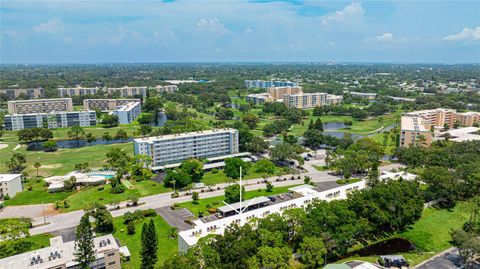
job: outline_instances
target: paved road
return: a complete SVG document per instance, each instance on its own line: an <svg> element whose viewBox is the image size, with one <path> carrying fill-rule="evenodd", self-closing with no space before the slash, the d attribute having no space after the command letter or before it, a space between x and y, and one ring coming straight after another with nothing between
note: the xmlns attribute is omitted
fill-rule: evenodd
<svg viewBox="0 0 480 269"><path fill-rule="evenodd" d="M13 217L9 214L13 211L24 217L32 217L34 226L30 231L32 235L51 232L69 228L76 226L84 212L80 210L48 216L46 218L47 225L41 225L44 221L43 217L39 217L35 214L34 216L29 215L29 210L16 211L14 206L0 212L0 218ZM127 212L131 212L140 209L159 208L172 205L174 203L179 203L186 202L191 200L191 196L186 196L183 192L179 198L171 198L171 192L139 198L140 205L133 208L124 207L126 202L120 204L122 208L118 210L111 211L113 217L121 216ZM301 176L309 176L315 184L322 186L322 182L337 181L339 177L332 175L325 171L315 171L317 172L305 173ZM289 180L276 182L277 177L269 178L273 185L277 187L304 184L303 179L297 180L298 175L287 175L281 177ZM225 195L223 188L229 185L228 183L224 183L215 185L215 190L218 186L222 189L199 194L200 198L205 198ZM264 183L257 184L263 179L252 179L244 181L244 186L247 191L256 190L260 188L266 188ZM393 164L379 168L383 171L388 171L392 169L397 169L399 165ZM295 176L295 180L290 180L291 176Z"/></svg>
<svg viewBox="0 0 480 269"><path fill-rule="evenodd" d="M426 261L413 268L416 269L453 269L460 268L461 264L461 259L458 255L458 250L455 248L451 248L439 254L438 254Z"/></svg>

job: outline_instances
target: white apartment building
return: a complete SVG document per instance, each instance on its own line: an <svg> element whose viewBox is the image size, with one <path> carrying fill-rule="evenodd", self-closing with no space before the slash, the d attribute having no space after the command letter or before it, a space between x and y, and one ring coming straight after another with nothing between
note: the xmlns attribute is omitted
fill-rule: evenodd
<svg viewBox="0 0 480 269"><path fill-rule="evenodd" d="M126 86L122 86L124 87L116 88L106 88L106 92L110 95L114 95L117 94L122 97L139 96L147 97L146 96L148 88L146 86L132 87Z"/></svg>
<svg viewBox="0 0 480 269"><path fill-rule="evenodd" d="M334 105L341 103L343 100L342 96L333 95L325 93L302 93L298 94L285 94L283 97L283 101L286 107L291 108L295 108L304 109L313 108L317 106Z"/></svg>
<svg viewBox="0 0 480 269"><path fill-rule="evenodd" d="M178 89L177 85L157 85L155 88L158 93L162 93L164 92L169 93L173 93L177 91Z"/></svg>
<svg viewBox="0 0 480 269"><path fill-rule="evenodd" d="M376 93L370 93L360 92L350 91L349 93L351 96L363 98L368 100L372 100L376 99L377 95Z"/></svg>
<svg viewBox="0 0 480 269"><path fill-rule="evenodd" d="M274 101L269 93L261 93L259 94L250 94L246 96L246 102L251 103L255 105L259 105L264 103Z"/></svg>
<svg viewBox="0 0 480 269"><path fill-rule="evenodd" d="M185 133L175 134L153 137L133 139L134 149L134 155L140 154L149 156L153 161L153 168L169 164L179 163L190 157L199 158L207 158L239 153L238 131L234 129L214 129L213 130Z"/></svg>
<svg viewBox="0 0 480 269"><path fill-rule="evenodd" d="M23 190L21 178L23 176L20 174L0 174L0 199L2 199L7 195L11 198L13 198L17 193L22 191Z"/></svg>
<svg viewBox="0 0 480 269"><path fill-rule="evenodd" d="M119 120L119 124L129 124L133 122L141 113L141 103L139 102L130 102L112 111L112 115L113 114L117 116Z"/></svg>
<svg viewBox="0 0 480 269"><path fill-rule="evenodd" d="M46 113L54 111L73 111L73 104L71 98L55 98L53 99L44 99L24 100L8 101L7 104L9 114L19 114L42 113Z"/></svg>
<svg viewBox="0 0 480 269"><path fill-rule="evenodd" d="M183 253L187 252L189 248L197 244L199 239L211 234L217 234L222 235L227 227L234 223L243 226L252 219L257 218L264 218L269 215L274 213L278 213L282 214L285 210L295 208L305 208L316 199L328 201L342 199L346 199L349 192L362 189L366 186L365 181L361 181L355 183L342 186L335 188L322 191L316 190L310 185L303 185L290 188L291 195L292 199L287 199L278 203L246 211L240 214L236 214L208 222L204 222L199 219L194 221L195 228L188 230L179 232L178 237L178 251ZM241 209L246 208L250 204L256 203L260 204L270 200L265 197L258 197L248 201L244 201L243 206L238 206L238 203L230 205L237 209Z"/></svg>
<svg viewBox="0 0 480 269"><path fill-rule="evenodd" d="M11 269L15 268L22 269L76 269L80 268L78 262L75 261L75 241L64 242L61 236L50 238L50 246L32 251L0 259L0 269ZM126 246L120 246L112 235L110 234L94 238L95 261L91 262L88 268L97 269L121 269L121 255L129 260L130 253Z"/></svg>
<svg viewBox="0 0 480 269"><path fill-rule="evenodd" d="M5 115L4 122L5 120L5 129L17 131L19 130L37 127L42 128L42 127L55 128L62 128L74 126L92 126L96 125L96 115L95 111L59 111L61 112L39 113Z"/></svg>

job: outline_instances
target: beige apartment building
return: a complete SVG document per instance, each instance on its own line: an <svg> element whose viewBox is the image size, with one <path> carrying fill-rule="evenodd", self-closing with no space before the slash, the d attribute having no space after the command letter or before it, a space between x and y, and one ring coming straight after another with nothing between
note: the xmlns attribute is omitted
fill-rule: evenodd
<svg viewBox="0 0 480 269"><path fill-rule="evenodd" d="M162 93L164 92L169 93L173 93L177 91L178 90L178 86L176 85L157 85L155 88L158 93Z"/></svg>
<svg viewBox="0 0 480 269"><path fill-rule="evenodd" d="M121 106L123 106L129 103L134 103L142 101L139 99L84 99L83 101L83 105L85 110L93 110L100 109L100 110L105 112L114 110Z"/></svg>
<svg viewBox="0 0 480 269"><path fill-rule="evenodd" d="M475 122L480 123L480 112L469 112L461 113L451 109L447 109L437 108L439 109L425 110L410 112L404 115L409 116L421 117L425 119L430 121L431 125L435 127L442 128L445 126L452 128L457 121L463 126L472 126Z"/></svg>
<svg viewBox="0 0 480 269"><path fill-rule="evenodd" d="M0 259L0 269L20 268L49 269L75 269L80 268L79 264L75 260L74 250L75 246L75 241L64 242L61 236L50 238L50 246L32 251ZM126 246L120 246L112 235L110 234L94 238L95 260L90 264L89 268L102 269L121 269L121 254L129 260L130 252Z"/></svg>
<svg viewBox="0 0 480 269"><path fill-rule="evenodd" d="M400 146L401 147L409 147L413 145L418 146L430 146L433 140L433 136L431 130L431 126L430 121L422 117L412 116L402 116L401 121Z"/></svg>
<svg viewBox="0 0 480 269"><path fill-rule="evenodd" d="M58 88L59 96L62 97L80 96L89 95L94 95L102 88L96 87L84 87L76 86L78 87L68 88Z"/></svg>
<svg viewBox="0 0 480 269"><path fill-rule="evenodd" d="M44 99L26 100L8 101L7 103L8 111L10 115L17 114L45 113L56 111L73 111L73 104L71 98L57 98L55 99Z"/></svg>
<svg viewBox="0 0 480 269"><path fill-rule="evenodd" d="M145 86L138 87L134 87L124 86L125 87L115 88L107 88L106 91L109 95L111 95L117 94L121 97L142 96L145 97L147 93L148 88Z"/></svg>
<svg viewBox="0 0 480 269"><path fill-rule="evenodd" d="M299 94L303 92L302 87L297 86L295 87L285 86L287 87L274 87L268 88L268 93L273 101L275 101L281 99L282 99L285 94L291 94L291 95L295 94Z"/></svg>
<svg viewBox="0 0 480 269"><path fill-rule="evenodd" d="M0 89L0 95L2 95L6 96L7 100L12 100L17 98L23 95L29 98L33 99L37 99L43 97L45 92L43 88L31 88L29 89Z"/></svg>
<svg viewBox="0 0 480 269"><path fill-rule="evenodd" d="M285 94L283 97L283 101L286 107L290 108L294 107L295 108L304 109L313 108L317 106L333 105L337 105L343 101L343 96L332 95L325 93L301 93L299 94Z"/></svg>

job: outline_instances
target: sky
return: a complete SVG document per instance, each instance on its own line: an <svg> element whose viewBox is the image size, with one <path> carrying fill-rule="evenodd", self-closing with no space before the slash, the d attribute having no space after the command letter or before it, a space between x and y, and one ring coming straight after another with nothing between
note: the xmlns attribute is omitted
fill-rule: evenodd
<svg viewBox="0 0 480 269"><path fill-rule="evenodd" d="M0 63L95 63L206 62L349 62L480 63L480 1L436 1L432 0L416 1L329 1L313 0L193 1L172 0L156 1L93 1L89 0L77 1L60 0L52 1L0 1Z"/></svg>

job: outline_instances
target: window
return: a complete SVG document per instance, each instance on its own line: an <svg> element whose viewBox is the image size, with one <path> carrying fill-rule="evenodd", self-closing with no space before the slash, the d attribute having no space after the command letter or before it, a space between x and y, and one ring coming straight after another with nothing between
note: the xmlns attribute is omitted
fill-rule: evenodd
<svg viewBox="0 0 480 269"><path fill-rule="evenodd" d="M117 262L114 261L113 262L109 262L108 265L113 265Z"/></svg>
<svg viewBox="0 0 480 269"><path fill-rule="evenodd" d="M110 257L115 255L115 253L108 253L107 256Z"/></svg>

